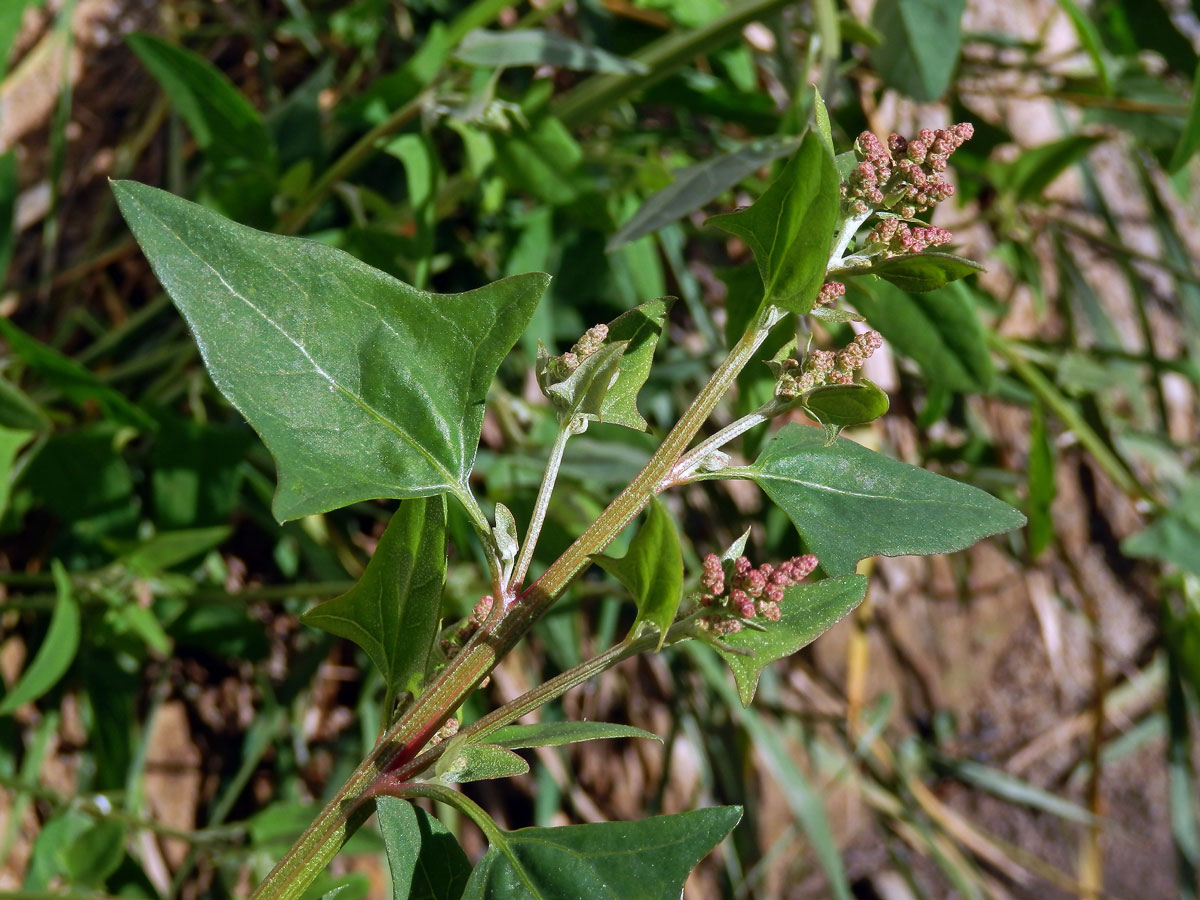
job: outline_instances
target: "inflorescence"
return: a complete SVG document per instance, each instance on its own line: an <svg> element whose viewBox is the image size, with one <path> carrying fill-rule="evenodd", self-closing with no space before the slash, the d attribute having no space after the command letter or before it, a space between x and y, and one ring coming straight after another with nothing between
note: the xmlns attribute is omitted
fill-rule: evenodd
<svg viewBox="0 0 1200 900"><path fill-rule="evenodd" d="M953 194L954 189L943 177L950 155L973 136L973 126L969 123L960 123L945 129L921 131L916 139L909 140L897 134L890 135L886 144L871 132L865 131L856 140L854 149L861 161L840 188L847 214L864 217L872 208L892 210L907 219L924 212Z"/></svg>
<svg viewBox="0 0 1200 900"><path fill-rule="evenodd" d="M789 358L775 364L777 368L776 396L792 399L824 385L844 385L853 383L855 373L882 344L883 340L879 332L871 330L858 335L841 350L836 352L816 349L809 352L802 363L795 359Z"/></svg>
<svg viewBox="0 0 1200 900"><path fill-rule="evenodd" d="M818 561L814 555L799 556L776 566L765 564L755 568L745 556L738 557L733 564L728 584L721 559L716 554L709 554L704 558L701 582L702 593L699 598L700 605L714 610L714 614L701 616L699 620L702 627L717 635L729 635L742 629L742 619L752 619L759 615L769 621L778 621L781 617L780 603L784 596L785 589L799 583L817 567Z"/></svg>
<svg viewBox="0 0 1200 900"><path fill-rule="evenodd" d="M563 382L577 369L582 362L601 348L608 335L608 326L604 324L597 324L587 330L570 350L558 356L550 357L547 363L547 372L550 376L551 383Z"/></svg>

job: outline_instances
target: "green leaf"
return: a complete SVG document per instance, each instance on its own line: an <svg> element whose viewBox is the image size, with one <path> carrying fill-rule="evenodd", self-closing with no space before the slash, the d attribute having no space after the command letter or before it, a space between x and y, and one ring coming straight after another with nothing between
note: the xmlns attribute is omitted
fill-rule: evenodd
<svg viewBox="0 0 1200 900"><path fill-rule="evenodd" d="M35 432L26 430L12 429L0 425L0 517L2 517L7 508L12 485L14 464L18 453L33 437Z"/></svg>
<svg viewBox="0 0 1200 900"><path fill-rule="evenodd" d="M269 161L273 152L271 137L259 113L224 74L204 58L148 33L136 33L126 36L126 42L162 88L193 134L198 145L215 161L238 160L260 163Z"/></svg>
<svg viewBox="0 0 1200 900"><path fill-rule="evenodd" d="M437 777L445 784L464 783L508 777L524 774L529 771L529 765L523 758L508 749L488 743L464 743L458 747L449 749L439 758L436 768Z"/></svg>
<svg viewBox="0 0 1200 900"><path fill-rule="evenodd" d="M465 36L454 54L455 58L472 65L488 68L497 68L550 65L572 70L620 74L646 74L649 70L643 63L617 56L602 49L584 44L557 33L541 29L514 29L502 32L476 29Z"/></svg>
<svg viewBox="0 0 1200 900"><path fill-rule="evenodd" d="M160 532L122 555L118 562L136 575L147 576L164 571L206 552L224 542L232 533L232 529L226 526Z"/></svg>
<svg viewBox="0 0 1200 900"><path fill-rule="evenodd" d="M122 823L114 821L97 821L61 849L62 862L66 874L74 885L94 888L101 887L120 865L125 856L125 828Z"/></svg>
<svg viewBox="0 0 1200 900"><path fill-rule="evenodd" d="M814 106L813 111L816 128L831 155L836 153L833 142L830 119L827 107L816 85L814 85Z"/></svg>
<svg viewBox="0 0 1200 900"><path fill-rule="evenodd" d="M986 342L986 336L968 293L957 284L941 290L913 296L887 284L876 282L868 287L860 283L849 282L847 299L887 341L894 350L913 359L931 383L956 391L969 392L989 390L994 378L994 370Z"/></svg>
<svg viewBox="0 0 1200 900"><path fill-rule="evenodd" d="M549 206L564 206L577 200L585 185L578 171L583 158L583 150L558 119L545 114L528 129L503 136L496 135L496 169L513 187L525 191Z"/></svg>
<svg viewBox="0 0 1200 900"><path fill-rule="evenodd" d="M16 386L4 378L0 376L0 427L19 430L41 431L51 424L43 409Z"/></svg>
<svg viewBox="0 0 1200 900"><path fill-rule="evenodd" d="M61 392L70 401L78 405L93 401L99 406L105 418L141 430L152 430L155 426L153 419L115 390L102 383L88 370L73 360L27 334L6 318L0 317L0 336L7 341L13 353L22 358L47 384Z"/></svg>
<svg viewBox="0 0 1200 900"><path fill-rule="evenodd" d="M519 749L543 746L558 746L591 740L623 738L643 738L663 742L659 735L631 726L608 723L585 721L562 721L504 726L486 738L488 743L511 749Z"/></svg>
<svg viewBox="0 0 1200 900"><path fill-rule="evenodd" d="M1144 529L1125 539L1121 545L1122 552L1130 556L1154 558L1170 563L1184 570L1200 575L1200 481L1193 480L1186 483L1177 501Z"/></svg>
<svg viewBox="0 0 1200 900"><path fill-rule="evenodd" d="M819 387L806 394L803 399L804 408L818 421L830 431L830 438L835 437L839 429L865 424L874 421L886 413L889 407L888 395L876 385L864 378L862 382L844 385L831 385Z"/></svg>
<svg viewBox="0 0 1200 900"><path fill-rule="evenodd" d="M947 90L957 64L962 38L960 24L966 0L879 0L874 7L871 26L883 35L883 43L872 50L871 57L886 85L902 92L920 102L933 102L939 100Z"/></svg>
<svg viewBox="0 0 1200 900"><path fill-rule="evenodd" d="M673 621L682 598L683 572L682 553L674 523L658 499L652 499L647 508L647 518L632 541L625 556L619 559L603 555L595 555L592 560L616 578L633 594L638 606L638 614L629 634L636 635L643 621L654 625L659 631L659 649Z"/></svg>
<svg viewBox="0 0 1200 900"><path fill-rule="evenodd" d="M477 448L487 390L501 361L521 334L549 280L545 274L518 275L465 294L439 295L416 290L336 250L307 240L269 235L237 224L187 201L134 182L115 182L113 187L123 212L159 278L191 326L214 381L262 437L279 464L279 482L273 508L279 520L293 519L367 499L421 497L449 491L463 498Z"/></svg>
<svg viewBox="0 0 1200 900"><path fill-rule="evenodd" d="M500 834L472 873L462 900L563 900L569 898L617 898L621 900L660 900L681 896L687 875L740 820L741 807L719 807L672 815L659 816L630 823L606 823L548 828L528 828Z"/></svg>
<svg viewBox="0 0 1200 900"><path fill-rule="evenodd" d="M1112 94L1112 81L1107 63L1103 41L1096 26L1087 13L1073 0L1059 0L1059 4L1071 21L1081 45L1092 61L1101 84L1103 93Z"/></svg>
<svg viewBox="0 0 1200 900"><path fill-rule="evenodd" d="M851 574L858 560L874 555L893 556L946 553L964 549L982 538L1022 526L1026 519L1019 511L975 487L897 461L842 438L827 446L820 430L793 423L782 429L766 446L753 466L738 471L754 481L784 510L826 573L833 575Z"/></svg>
<svg viewBox="0 0 1200 900"><path fill-rule="evenodd" d="M14 149L0 154L0 285L6 278L16 239L16 205L19 188L16 154ZM3 72L3 53L6 48L0 43L0 76Z"/></svg>
<svg viewBox="0 0 1200 900"><path fill-rule="evenodd" d="M1054 523L1052 513L1052 505L1056 495L1055 466L1055 451L1047 425L1044 408L1040 402L1035 402L1032 407L1032 414L1029 457L1027 470L1028 488L1028 506L1030 557L1036 559L1050 545L1054 537Z"/></svg>
<svg viewBox="0 0 1200 900"><path fill-rule="evenodd" d="M856 608L866 595L867 579L859 575L846 575L811 583L795 585L787 589L780 605L782 616L779 621L764 623L765 631L746 628L720 639L723 645L754 654L749 656L727 651L718 646L718 651L732 670L742 705L748 708L753 699L762 670L772 662L791 655L809 644Z"/></svg>
<svg viewBox="0 0 1200 900"><path fill-rule="evenodd" d="M1013 194L1018 201L1026 202L1038 199L1050 184L1071 166L1083 159L1092 148L1107 139L1104 135L1073 135L1062 139L1028 149L1014 160L1006 163L989 163L985 170L999 191Z"/></svg>
<svg viewBox="0 0 1200 900"><path fill-rule="evenodd" d="M920 293L935 290L969 275L984 271L984 267L975 261L951 254L938 252L928 252L919 254L893 257L876 263L869 267L841 269L831 275L847 276L876 275L911 293Z"/></svg>
<svg viewBox="0 0 1200 900"><path fill-rule="evenodd" d="M471 864L452 833L435 817L406 801L384 795L376 800L376 812L385 847L391 879L393 900L459 900L470 874Z"/></svg>
<svg viewBox="0 0 1200 900"><path fill-rule="evenodd" d="M824 279L840 205L839 181L830 152L816 133L809 130L800 146L781 174L750 208L708 219L708 223L744 239L752 250L765 290L763 305L774 305L802 315L811 309Z"/></svg>
<svg viewBox="0 0 1200 900"><path fill-rule="evenodd" d="M630 220L609 240L605 250L611 252L639 238L656 231L698 209L725 192L773 160L795 151L801 141L793 136L765 138L750 142L731 152L710 158L678 171L673 182L647 198Z"/></svg>
<svg viewBox="0 0 1200 900"><path fill-rule="evenodd" d="M616 380L605 395L598 418L603 423L620 425L644 432L648 426L638 410L636 401L640 390L649 376L657 343L674 298L660 298L642 304L623 313L609 324L608 341L613 342L626 342L626 347L619 361Z"/></svg>
<svg viewBox="0 0 1200 900"><path fill-rule="evenodd" d="M1178 143L1175 148L1167 168L1172 174L1183 168L1200 147L1200 66L1197 66L1193 81L1193 91L1185 126ZM0 263L4 258L0 256Z"/></svg>
<svg viewBox="0 0 1200 900"><path fill-rule="evenodd" d="M302 615L301 621L358 643L382 672L389 690L395 695L406 689L412 676L423 676L438 629L441 594L446 572L446 505L443 496L403 501L389 523L359 583L347 593L320 604Z"/></svg>
<svg viewBox="0 0 1200 900"><path fill-rule="evenodd" d="M614 385L622 355L628 345L623 342L609 342L583 360L565 381L547 384L546 394L558 410L560 419L566 422L578 414L592 420L599 417L608 391ZM539 362L545 359L544 348L539 348Z"/></svg>
<svg viewBox="0 0 1200 900"><path fill-rule="evenodd" d="M48 630L32 661L25 670L17 683L0 702L0 716L10 715L25 704L35 701L53 688L68 670L75 657L80 641L80 611L68 576L60 561L53 560L52 570L57 596Z"/></svg>

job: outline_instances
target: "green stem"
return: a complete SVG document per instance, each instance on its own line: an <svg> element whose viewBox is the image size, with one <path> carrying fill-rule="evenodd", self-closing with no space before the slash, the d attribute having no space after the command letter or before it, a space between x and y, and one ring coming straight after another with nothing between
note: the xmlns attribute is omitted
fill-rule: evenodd
<svg viewBox="0 0 1200 900"><path fill-rule="evenodd" d="M370 814L369 805L360 801L382 774L397 770L410 761L551 604L590 563L591 554L604 550L662 488L677 460L780 317L772 308L735 345L637 477L619 494L583 534L518 598L518 602L503 614L485 622L402 717L393 725L253 894L250 900L293 900L300 897L338 851L351 832Z"/></svg>
<svg viewBox="0 0 1200 900"><path fill-rule="evenodd" d="M392 796L404 799L424 797L438 801L454 807L470 817L483 832L490 845L503 846L505 842L503 833L485 810L461 793L445 785L429 783L404 783L393 786L382 785L374 794Z"/></svg>
<svg viewBox="0 0 1200 900"><path fill-rule="evenodd" d="M756 410L736 420L712 435L680 458L672 470L667 487L677 486L687 482L708 456L726 444L758 425L767 422L773 417L796 406L796 401L774 398Z"/></svg>
<svg viewBox="0 0 1200 900"><path fill-rule="evenodd" d="M870 210L860 215L847 217L835 241L826 270L831 272L841 266L845 253L858 230L873 214L874 210Z"/></svg>
<svg viewBox="0 0 1200 900"><path fill-rule="evenodd" d="M509 590L519 589L523 583L529 568L544 521L564 454L566 444L572 433L570 420L560 423L544 473L526 535L508 585Z"/></svg>

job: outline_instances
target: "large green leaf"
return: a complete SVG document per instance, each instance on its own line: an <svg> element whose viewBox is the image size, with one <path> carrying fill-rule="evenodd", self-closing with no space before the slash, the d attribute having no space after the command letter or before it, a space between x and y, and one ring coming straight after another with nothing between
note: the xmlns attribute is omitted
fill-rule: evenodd
<svg viewBox="0 0 1200 900"><path fill-rule="evenodd" d="M457 59L475 66L495 68L550 65L580 71L645 74L649 70L642 62L622 58L597 47L593 47L568 38L558 33L540 29L513 29L505 31L491 31L478 28L465 36L454 54Z"/></svg>
<svg viewBox="0 0 1200 900"><path fill-rule="evenodd" d="M250 229L167 193L131 181L113 184L121 209L158 276L192 328L214 382L259 433L277 460L280 476L273 509L280 521L322 512L365 499L422 497L447 491L463 496L478 444L486 393L499 365L522 332L549 280L543 273L514 276L465 294L439 295L416 290L335 249L303 239L279 237Z"/></svg>
<svg viewBox="0 0 1200 900"><path fill-rule="evenodd" d="M302 615L302 621L358 643L382 672L389 690L395 695L407 689L411 678L423 676L439 623L440 601L446 570L446 506L444 496L404 501L391 519L359 583L347 593L320 604Z"/></svg>
<svg viewBox="0 0 1200 900"><path fill-rule="evenodd" d="M850 281L846 298L884 337L893 349L913 359L933 384L956 391L971 392L988 390L994 378L994 370L987 346L985 333L966 290L956 285L914 296L885 283L876 282L868 286Z"/></svg>
<svg viewBox="0 0 1200 900"><path fill-rule="evenodd" d="M894 88L921 102L932 102L941 98L949 86L957 63L962 39L960 24L966 0L880 0L874 6L871 25L884 36L882 44L872 50L871 56L886 85Z"/></svg>
<svg viewBox="0 0 1200 900"><path fill-rule="evenodd" d="M984 537L1022 526L1026 518L1017 510L977 488L892 459L842 438L827 446L821 430L797 424L787 425L768 443L753 466L728 472L754 480L787 514L824 570L831 575L851 574L858 560L874 555L893 556L945 553L964 549Z"/></svg>
<svg viewBox="0 0 1200 900"><path fill-rule="evenodd" d="M57 593L56 603L48 630L34 657L17 683L0 702L0 716L10 715L23 705L38 699L54 687L67 671L74 659L79 646L81 627L79 606L66 571L56 559L52 570Z"/></svg>
<svg viewBox="0 0 1200 900"><path fill-rule="evenodd" d="M662 900L681 896L687 875L737 823L741 816L741 807L718 807L674 815L659 816L631 823L606 823L550 828L528 828L499 835L472 873L462 900L565 900L569 898L619 898L623 900Z"/></svg>
<svg viewBox="0 0 1200 900"><path fill-rule="evenodd" d="M626 224L609 240L606 249L610 252L676 221L714 199L775 159L793 152L799 145L799 139L793 136L765 138L750 142L729 153L713 157L676 172L674 181L649 197Z"/></svg>
<svg viewBox="0 0 1200 900"><path fill-rule="evenodd" d="M753 251L765 290L763 302L801 314L809 312L823 283L840 206L838 177L830 152L816 132L810 131L781 174L755 203L746 209L710 218L707 222L744 239Z"/></svg>
<svg viewBox="0 0 1200 900"><path fill-rule="evenodd" d="M787 589L780 607L782 617L779 621L766 623L764 631L745 628L721 639L725 645L754 654L749 656L718 649L733 673L742 704L748 707L752 701L762 670L772 662L791 655L809 644L848 614L862 601L867 589L867 578L857 575L846 575L809 584L795 585Z"/></svg>
<svg viewBox="0 0 1200 900"><path fill-rule="evenodd" d="M661 643L674 619L682 598L683 570L682 553L674 523L661 503L653 498L647 508L647 518L632 541L625 556L619 559L603 555L593 557L595 562L615 577L633 594L638 606L638 614L630 631L635 635L644 621L658 628Z"/></svg>
<svg viewBox="0 0 1200 900"><path fill-rule="evenodd" d="M459 900L470 874L470 862L452 833L439 820L405 800L384 796L376 800L376 812L385 847L392 884L392 900Z"/></svg>

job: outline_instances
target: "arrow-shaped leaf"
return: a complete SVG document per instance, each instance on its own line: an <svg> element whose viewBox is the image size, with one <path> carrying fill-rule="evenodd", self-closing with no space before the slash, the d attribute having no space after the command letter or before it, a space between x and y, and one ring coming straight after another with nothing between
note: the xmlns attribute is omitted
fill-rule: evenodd
<svg viewBox="0 0 1200 900"><path fill-rule="evenodd" d="M439 295L417 290L333 248L307 240L275 236L238 225L213 212L156 189L129 181L113 183L120 207L159 278L191 326L213 380L262 437L278 463L280 477L273 509L281 521L325 511L365 499L422 497L449 491L463 497L477 448L487 390L501 361L521 334L549 280L545 274L518 275L465 294Z"/></svg>

